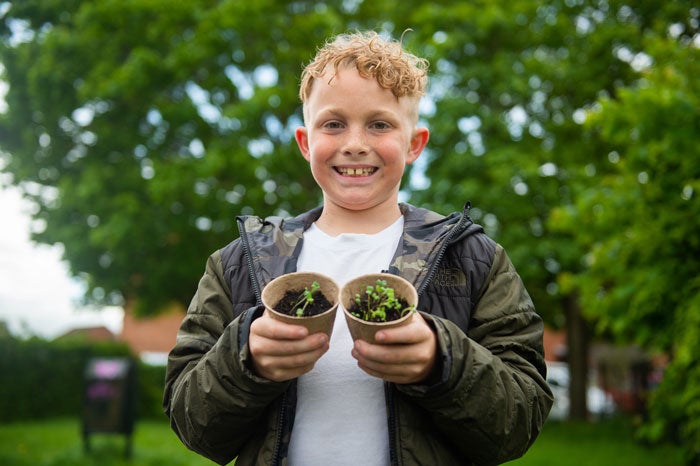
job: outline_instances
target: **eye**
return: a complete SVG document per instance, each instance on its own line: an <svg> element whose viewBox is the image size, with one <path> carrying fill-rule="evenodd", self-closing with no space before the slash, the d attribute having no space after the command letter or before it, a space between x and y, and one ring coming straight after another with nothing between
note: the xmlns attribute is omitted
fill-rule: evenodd
<svg viewBox="0 0 700 466"><path fill-rule="evenodd" d="M335 129L339 129L343 127L342 123L339 123L341 122L334 120L333 120L325 122L322 126L323 128L332 130Z"/></svg>
<svg viewBox="0 0 700 466"><path fill-rule="evenodd" d="M371 124L370 127L375 130L381 130L379 131L391 129L392 126L388 123L384 121L376 121Z"/></svg>

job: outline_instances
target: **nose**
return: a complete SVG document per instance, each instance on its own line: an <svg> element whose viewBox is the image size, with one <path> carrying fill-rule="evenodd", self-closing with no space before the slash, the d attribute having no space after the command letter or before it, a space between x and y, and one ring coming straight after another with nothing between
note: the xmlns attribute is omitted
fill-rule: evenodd
<svg viewBox="0 0 700 466"><path fill-rule="evenodd" d="M352 156L357 155L366 155L369 151L365 132L363 128L349 127L346 132L346 136L343 141L342 151L344 155Z"/></svg>

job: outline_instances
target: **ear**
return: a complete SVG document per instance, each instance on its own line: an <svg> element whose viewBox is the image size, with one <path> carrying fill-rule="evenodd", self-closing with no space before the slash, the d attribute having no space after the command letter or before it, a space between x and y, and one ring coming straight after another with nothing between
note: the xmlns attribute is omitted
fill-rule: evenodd
<svg viewBox="0 0 700 466"><path fill-rule="evenodd" d="M303 157L308 161L310 161L310 155L308 139L308 131L304 126L296 128L295 133L295 138L298 146Z"/></svg>
<svg viewBox="0 0 700 466"><path fill-rule="evenodd" d="M429 137L429 132L428 128L423 127L419 127L414 130L413 135L410 142L410 147L406 157L406 164L410 165L418 158L427 144Z"/></svg>

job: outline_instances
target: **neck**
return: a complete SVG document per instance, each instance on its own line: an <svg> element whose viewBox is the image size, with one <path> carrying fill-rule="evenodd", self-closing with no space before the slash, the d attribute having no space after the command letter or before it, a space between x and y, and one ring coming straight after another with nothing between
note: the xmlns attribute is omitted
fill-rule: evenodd
<svg viewBox="0 0 700 466"><path fill-rule="evenodd" d="M356 211L349 210L338 207L329 209L324 206L324 210L319 218L316 222L316 226L328 235L335 236L344 233L375 234L383 230L392 224L402 215L397 203L390 208L375 208L366 210Z"/></svg>

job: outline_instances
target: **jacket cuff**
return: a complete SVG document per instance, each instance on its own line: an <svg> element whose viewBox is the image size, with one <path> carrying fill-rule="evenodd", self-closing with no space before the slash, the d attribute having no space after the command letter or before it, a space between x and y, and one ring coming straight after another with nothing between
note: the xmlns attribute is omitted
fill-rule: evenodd
<svg viewBox="0 0 700 466"><path fill-rule="evenodd" d="M285 389L289 382L275 382L265 378L256 375L253 369L252 358L248 344L250 333L250 327L253 321L262 316L265 309L263 305L258 305L247 310L240 315L237 329L231 328L232 331L236 331L237 349L239 371L243 374L244 380L238 381L251 387L264 385L270 387L277 386L280 387L272 391L281 393ZM234 319L233 326L236 321Z"/></svg>

